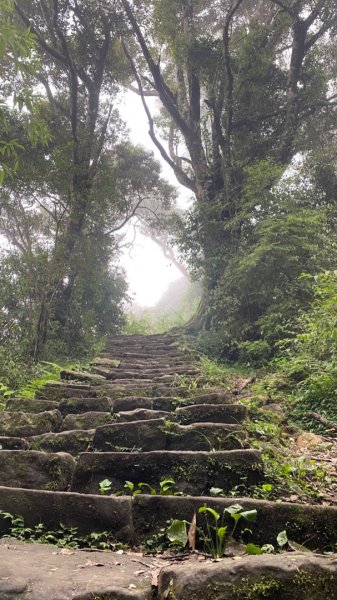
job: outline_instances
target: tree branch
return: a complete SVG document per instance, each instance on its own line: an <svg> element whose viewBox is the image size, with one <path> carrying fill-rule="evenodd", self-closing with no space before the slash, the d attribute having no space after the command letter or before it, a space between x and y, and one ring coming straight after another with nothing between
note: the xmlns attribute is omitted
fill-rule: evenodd
<svg viewBox="0 0 337 600"><path fill-rule="evenodd" d="M161 155L164 159L171 167L180 183L195 192L195 185L192 179L190 179L184 171L170 158L165 149L155 135L153 118L152 117L144 96L142 92L142 84L133 61L124 40L122 40L123 49L130 63L130 65L137 83L143 106L146 113L149 125L149 134L152 140L158 149Z"/></svg>

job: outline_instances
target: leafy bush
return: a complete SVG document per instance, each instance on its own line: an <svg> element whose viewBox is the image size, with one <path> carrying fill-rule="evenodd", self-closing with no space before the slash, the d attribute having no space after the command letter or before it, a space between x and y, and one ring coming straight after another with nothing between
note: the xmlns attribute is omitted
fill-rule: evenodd
<svg viewBox="0 0 337 600"><path fill-rule="evenodd" d="M328 272L313 278L314 299L308 311L301 313L297 325L299 332L293 339L289 339L280 344L282 354L274 363L288 379L289 388L292 392L294 401L291 413L294 419L315 428L322 429L320 425L313 422L306 414L311 411L316 411L329 418L337 421L337 366L336 362L337 354L337 272Z"/></svg>

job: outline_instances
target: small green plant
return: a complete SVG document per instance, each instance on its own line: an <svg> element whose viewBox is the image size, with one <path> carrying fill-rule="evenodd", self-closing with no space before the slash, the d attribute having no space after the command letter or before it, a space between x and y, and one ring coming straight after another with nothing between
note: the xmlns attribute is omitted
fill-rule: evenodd
<svg viewBox="0 0 337 600"><path fill-rule="evenodd" d="M99 484L99 492L102 494L104 494L110 491L111 491L111 487L112 483L109 479L103 479Z"/></svg>
<svg viewBox="0 0 337 600"><path fill-rule="evenodd" d="M248 511L244 511L243 507L237 503L224 509L221 515L214 509L205 505L199 508L198 512L205 515L207 535L204 534L203 530L199 529L199 534L203 540L206 552L216 558L223 558L226 547L230 541L234 538L237 529L238 523L243 520L248 523L253 523L256 519L257 512L255 509ZM225 524L227 520L232 520L231 524Z"/></svg>
<svg viewBox="0 0 337 600"><path fill-rule="evenodd" d="M163 480L159 482L159 490L152 487L149 483L145 482L140 482L136 484L130 481L125 481L124 488L131 496L138 495L144 493L151 495L159 495L163 496L174 495L181 495L181 492L174 492L175 481L172 477L168 477ZM112 490L112 482L108 479L103 479L99 484L99 490L102 495ZM122 495L123 491L118 491L114 493L117 495Z"/></svg>
<svg viewBox="0 0 337 600"><path fill-rule="evenodd" d="M169 549L174 551L179 550L185 547L188 539L187 528L188 523L185 520L171 519L166 521L166 525L158 530L159 531L146 540L142 548L144 551L152 553L159 553Z"/></svg>
<svg viewBox="0 0 337 600"><path fill-rule="evenodd" d="M8 535L21 541L32 542L37 542L45 544L51 544L59 547L68 548L96 548L102 550L112 550L118 549L119 545L114 542L111 535L108 531L93 532L85 536L79 535L77 527L70 527L60 523L59 528L55 530L49 530L43 523L39 523L31 527L27 527L23 517L19 515L12 515L11 513L0 511L2 517L10 522L9 533Z"/></svg>

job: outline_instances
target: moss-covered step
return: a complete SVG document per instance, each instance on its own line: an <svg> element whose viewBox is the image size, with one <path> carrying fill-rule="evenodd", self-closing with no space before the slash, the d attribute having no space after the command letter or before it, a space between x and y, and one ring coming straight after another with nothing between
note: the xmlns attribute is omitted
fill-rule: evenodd
<svg viewBox="0 0 337 600"><path fill-rule="evenodd" d="M94 398L67 398L60 401L59 405L59 409L62 415L73 414L79 414L93 411L96 412L111 412L112 407L113 403L111 399L102 397L103 398L92 397Z"/></svg>
<svg viewBox="0 0 337 600"><path fill-rule="evenodd" d="M316 551L326 551L335 550L337 546L337 507L277 502L240 497L220 498L202 496L196 497L163 496L141 495L133 496L133 520L137 544L141 543L165 526L168 520L172 518L185 520L190 523L196 512L197 526L207 531L207 526L204 515L198 512L199 507L206 505L222 514L225 508L235 504L241 505L244 510L257 510L256 522L248 524L252 532L245 539L259 545L272 544L277 547L276 538L280 531L286 530L288 539ZM242 527L246 527L248 523L242 522Z"/></svg>
<svg viewBox="0 0 337 600"><path fill-rule="evenodd" d="M15 398L7 401L6 406L6 411L22 411L32 413L36 413L58 409L59 403L55 401L33 398Z"/></svg>
<svg viewBox="0 0 337 600"><path fill-rule="evenodd" d="M97 427L93 441L93 449L101 451L127 451L178 450L207 451L214 450L225 450L243 448L247 440L247 435L242 427L234 425L207 423L195 424L184 426L162 419L157 419L124 423L118 423Z"/></svg>
<svg viewBox="0 0 337 600"><path fill-rule="evenodd" d="M112 497L92 495L87 495L65 492L56 492L5 487L0 487L0 510L15 515L21 515L24 519L26 526L32 527L42 522L49 529L59 530L60 523L67 527L77 527L80 534L89 534L93 532L111 532L113 539L127 543L133 543L134 539L131 511L131 499L127 497ZM0 534L9 532L9 521L0 516Z"/></svg>
<svg viewBox="0 0 337 600"><path fill-rule="evenodd" d="M105 383L104 385L100 386L98 392L100 396L105 396L113 399L118 398L137 395L151 397L169 397L173 398L178 397L185 397L189 394L187 389L179 386L168 386L165 384L144 383L144 379L142 382L127 384L124 382L123 384L109 383Z"/></svg>
<svg viewBox="0 0 337 600"><path fill-rule="evenodd" d="M63 381L50 381L45 384L41 389L36 392L35 397L39 399L53 400L59 401L64 398L77 397L92 397L96 396L96 391L92 385L87 384L83 384L67 383Z"/></svg>
<svg viewBox="0 0 337 600"><path fill-rule="evenodd" d="M189 396L184 399L184 404L188 405L203 404L229 404L237 402L237 398L235 398L231 392L224 390L213 390L211 389L205 393L201 393L198 391L195 395Z"/></svg>
<svg viewBox="0 0 337 600"><path fill-rule="evenodd" d="M130 396L128 397L124 397L112 399L113 409L114 412L124 411L128 411L140 408L141 409L157 410L161 410L168 411L175 410L176 406L176 402L171 398L160 397L156 398L144 396Z"/></svg>
<svg viewBox="0 0 337 600"><path fill-rule="evenodd" d="M61 380L87 382L94 384L100 383L105 381L105 377L92 373L84 371L83 372L70 369L64 369L60 371L60 376Z"/></svg>
<svg viewBox="0 0 337 600"><path fill-rule="evenodd" d="M47 452L63 452L76 455L87 450L91 443L94 435L95 429L89 430L82 430L66 431L58 433L49 433L29 438L29 448L32 450L37 450Z"/></svg>
<svg viewBox="0 0 337 600"><path fill-rule="evenodd" d="M239 423L247 418L247 409L244 405L238 404L197 404L195 405L186 406L179 408L174 412L176 420L183 424L189 424L199 422L226 423L231 424Z"/></svg>
<svg viewBox="0 0 337 600"><path fill-rule="evenodd" d="M247 433L242 426L237 424L217 423L195 423L188 425L182 425L172 422L166 422L165 428L166 436L166 449L171 450L182 450L187 449L193 451L211 451L232 450L248 447Z"/></svg>
<svg viewBox="0 0 337 600"><path fill-rule="evenodd" d="M126 423L136 421L140 421L165 418L168 419L171 417L171 413L165 411L146 409L140 409L142 408L129 411L121 411L117 413L113 413L116 418L115 423L124 422Z"/></svg>
<svg viewBox="0 0 337 600"><path fill-rule="evenodd" d="M70 490L82 493L97 493L99 489L99 482L107 478L112 482L112 488L115 492L123 490L124 482L128 480L135 483L146 482L156 489L159 487L159 482L168 476L172 476L176 483L176 490L188 494L206 494L211 487L219 487L227 491L242 482L243 477L248 484L259 482L263 476L263 466L259 452L251 450L233 450L217 452L157 451L137 453L118 452L92 453L85 453L80 455L75 470Z"/></svg>
<svg viewBox="0 0 337 600"><path fill-rule="evenodd" d="M111 413L95 411L85 412L87 413L77 414L69 414L64 417L60 430L63 431L80 430L93 429L101 425L113 422L114 419Z"/></svg>
<svg viewBox="0 0 337 600"><path fill-rule="evenodd" d="M93 359L90 363L90 365L97 366L99 366L111 368L118 368L120 364L120 361L112 358L110 358L98 356Z"/></svg>
<svg viewBox="0 0 337 600"><path fill-rule="evenodd" d="M0 435L19 437L25 437L37 434L41 434L52 431L54 432L59 430L62 422L62 414L57 410L53 410L40 413L10 412L2 412L0 420Z"/></svg>
<svg viewBox="0 0 337 600"><path fill-rule="evenodd" d="M0 485L4 486L17 487L31 489L39 489L63 491L67 490L70 483L75 466L74 458L68 454L62 453L49 453L28 450L24 451L16 450L0 450Z"/></svg>
<svg viewBox="0 0 337 600"><path fill-rule="evenodd" d="M16 437L0 436L0 450L26 450L29 448L29 444L27 440L25 439Z"/></svg>
<svg viewBox="0 0 337 600"><path fill-rule="evenodd" d="M327 556L296 552L277 555L251 556L243 556L238 560L228 558L216 563L208 561L203 564L195 558L183 564L173 564L161 570L159 578L158 600L169 598L173 600L240 600L313 600L335 600L337 596L337 555Z"/></svg>
<svg viewBox="0 0 337 600"><path fill-rule="evenodd" d="M143 450L141 451L161 450L166 448L166 433L164 432L165 418L124 423L116 423L109 425L97 427L94 435L93 444L94 450L105 451L109 452L114 451L124 451Z"/></svg>

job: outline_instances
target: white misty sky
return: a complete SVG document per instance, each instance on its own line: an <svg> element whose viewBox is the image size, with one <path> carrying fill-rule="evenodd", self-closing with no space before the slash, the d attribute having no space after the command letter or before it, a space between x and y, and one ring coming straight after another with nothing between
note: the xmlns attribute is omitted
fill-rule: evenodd
<svg viewBox="0 0 337 600"><path fill-rule="evenodd" d="M182 276L179 271L163 254L157 245L149 239L139 233L137 233L132 249L123 251L121 262L126 271L129 285L129 293L137 304L146 307L155 305L167 288L170 282L178 279ZM120 107L120 114L129 127L131 142L139 144L154 152L156 158L161 162L164 176L182 192L178 202L182 206L187 205L190 194L178 185L174 175L153 144L148 134L148 122L139 96L132 92L127 92L124 97L124 101ZM152 114L155 114L156 98L148 98L147 102L151 109ZM134 233L130 229L127 234L127 240L132 240Z"/></svg>

